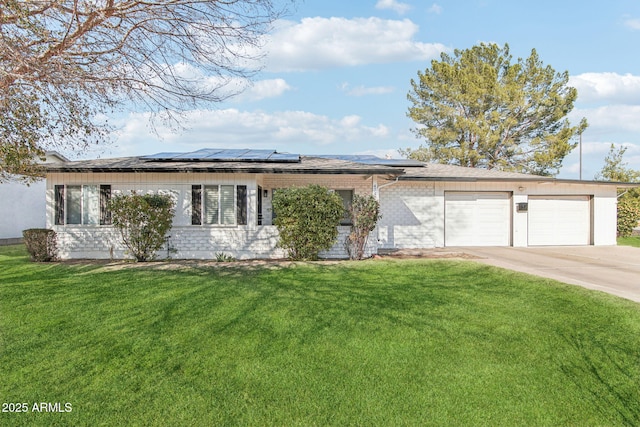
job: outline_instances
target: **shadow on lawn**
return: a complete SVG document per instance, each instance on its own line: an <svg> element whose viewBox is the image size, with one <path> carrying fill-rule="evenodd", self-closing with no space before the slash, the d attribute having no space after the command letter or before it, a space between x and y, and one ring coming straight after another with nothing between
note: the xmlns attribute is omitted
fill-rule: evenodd
<svg viewBox="0 0 640 427"><path fill-rule="evenodd" d="M591 403L604 415L611 413L611 409L615 410L624 425L635 426L640 425L640 403L638 399L638 380L639 372L631 372L627 367L636 366L640 354L625 348L617 348L612 352L609 344L604 344L595 337L568 335L563 338L576 355L569 359L573 362L569 364L561 362L560 367L563 373L578 387L589 392L593 398ZM630 360L623 361L612 357L612 355L622 355Z"/></svg>

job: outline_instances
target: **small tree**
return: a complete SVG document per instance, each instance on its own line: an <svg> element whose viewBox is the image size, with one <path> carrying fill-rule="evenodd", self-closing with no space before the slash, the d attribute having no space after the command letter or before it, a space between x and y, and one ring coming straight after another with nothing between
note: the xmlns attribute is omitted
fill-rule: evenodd
<svg viewBox="0 0 640 427"><path fill-rule="evenodd" d="M629 197L627 198L623 197L619 199L617 209L617 230L618 236L627 237L631 235L634 228L638 226L638 222L640 219L640 199Z"/></svg>
<svg viewBox="0 0 640 427"><path fill-rule="evenodd" d="M624 159L624 155L628 147L616 147L612 144L609 152L605 159L603 168L600 172L596 174L595 179L599 180L621 182L640 182L640 171L630 169ZM617 213L617 232L619 236L625 237L631 235L633 228L637 227L640 216L640 189L634 188L622 192L619 190Z"/></svg>
<svg viewBox="0 0 640 427"><path fill-rule="evenodd" d="M138 261L143 262L154 258L156 251L160 249L167 239L167 233L171 229L174 212L174 202L170 195L154 194L140 195L133 191L128 195L117 195L113 197L110 203L113 224L120 232L124 245L128 248L128 252Z"/></svg>
<svg viewBox="0 0 640 427"><path fill-rule="evenodd" d="M320 251L329 249L336 241L338 234L337 228L344 213L342 201L339 195L322 186L312 185L305 187L291 188L279 190L273 194L273 208L276 215L275 224L278 228L280 235L279 246L287 250L290 258L294 260L316 260Z"/></svg>
<svg viewBox="0 0 640 427"><path fill-rule="evenodd" d="M351 221L351 231L346 240L345 244L351 260L359 260L363 259L367 241L370 232L374 230L381 216L379 202L371 195L365 196L355 195L351 206L349 210L349 214Z"/></svg>

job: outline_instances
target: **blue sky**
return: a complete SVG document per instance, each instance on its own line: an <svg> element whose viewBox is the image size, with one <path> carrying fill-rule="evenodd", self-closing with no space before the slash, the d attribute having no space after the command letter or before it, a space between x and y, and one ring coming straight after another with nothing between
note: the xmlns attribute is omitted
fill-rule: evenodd
<svg viewBox="0 0 640 427"><path fill-rule="evenodd" d="M417 148L421 143L409 130L415 125L406 115L409 104L406 97L412 79L443 52L469 48L481 42L509 43L514 58L528 56L534 47L543 63L571 75L570 84L578 89L579 97L570 118L575 123L585 116L591 125L583 135L583 179L592 179L600 169L611 144L627 146L626 160L631 168L640 169L640 5L637 0L584 1L562 0L440 0L436 1L400 0L298 0L267 37L264 68L242 94L212 108L186 112L185 130L173 131L156 122L156 132L151 131L147 113L140 111L114 117L118 130L113 144L100 151L87 152L83 157L109 157L149 154L165 151L191 151L203 148L268 148L300 154L373 154L398 157L398 148ZM577 148L565 161L559 178L579 178Z"/></svg>

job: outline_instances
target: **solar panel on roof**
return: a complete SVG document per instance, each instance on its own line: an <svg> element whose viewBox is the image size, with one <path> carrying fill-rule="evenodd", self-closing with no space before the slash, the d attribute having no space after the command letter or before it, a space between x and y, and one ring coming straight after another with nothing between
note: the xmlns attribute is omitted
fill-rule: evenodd
<svg viewBox="0 0 640 427"><path fill-rule="evenodd" d="M274 150L233 149L201 149L193 152L183 153L160 153L142 157L144 160L167 161L198 161L223 162L238 161L269 162L299 162L300 158L299 154L278 153Z"/></svg>

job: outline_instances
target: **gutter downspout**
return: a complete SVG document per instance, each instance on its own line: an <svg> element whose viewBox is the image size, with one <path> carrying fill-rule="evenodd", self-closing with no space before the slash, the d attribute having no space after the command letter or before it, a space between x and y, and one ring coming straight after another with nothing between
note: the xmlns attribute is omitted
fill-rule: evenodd
<svg viewBox="0 0 640 427"><path fill-rule="evenodd" d="M629 189L626 190L622 193L617 196L617 200L618 199L624 195L629 192Z"/></svg>
<svg viewBox="0 0 640 427"><path fill-rule="evenodd" d="M398 183L399 178L399 174L394 181L393 181L377 187L377 190L375 196L376 200L379 200L379 192L382 188L393 185Z"/></svg>

